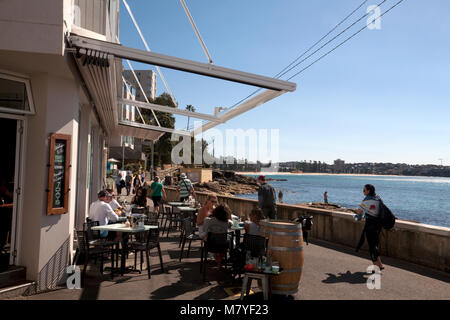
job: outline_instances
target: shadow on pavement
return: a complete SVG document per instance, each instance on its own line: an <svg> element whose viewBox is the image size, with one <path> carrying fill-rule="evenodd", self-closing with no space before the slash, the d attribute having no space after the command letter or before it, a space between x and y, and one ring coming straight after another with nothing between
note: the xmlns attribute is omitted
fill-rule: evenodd
<svg viewBox="0 0 450 320"><path fill-rule="evenodd" d="M338 275L330 274L332 273L327 273L328 277L328 278L321 281L324 283L330 284L337 283L344 283L342 282L353 284L359 284L366 283L368 279L364 277L368 274L362 272L358 272L352 273L349 271L345 272L347 273L338 273Z"/></svg>
<svg viewBox="0 0 450 320"><path fill-rule="evenodd" d="M183 262L179 263L174 263L170 265L167 265L167 271L175 271L179 273L176 277L178 281L161 287L151 293L150 299L154 299L158 300L175 298L181 295L201 289L211 285L207 282L203 282L201 273L200 272L200 267L199 262ZM212 287L206 294L209 299L221 299L227 296L227 295L222 288ZM220 281L222 277L218 274L214 279L216 281ZM195 299L203 299L205 298L197 298ZM204 295L203 293L200 297Z"/></svg>
<svg viewBox="0 0 450 320"><path fill-rule="evenodd" d="M450 274L447 274L441 271L422 266L405 261L389 257L383 256L382 254L381 259L385 266L390 266L419 274L428 277L448 283L450 283ZM355 248L348 247L343 245L336 244L321 240L313 239L309 239L309 243L316 245L348 254L362 258L367 259L370 263L370 257L368 252L363 250L362 248L360 252L355 252Z"/></svg>

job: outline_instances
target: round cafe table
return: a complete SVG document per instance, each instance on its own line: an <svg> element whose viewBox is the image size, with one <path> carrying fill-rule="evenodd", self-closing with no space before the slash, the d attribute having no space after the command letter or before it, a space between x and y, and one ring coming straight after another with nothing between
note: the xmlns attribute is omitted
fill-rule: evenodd
<svg viewBox="0 0 450 320"><path fill-rule="evenodd" d="M145 225L140 228L133 228L129 226L127 228L126 224L120 223L115 223L117 224L112 224L100 226L96 226L91 228L92 230L107 231L111 231L122 232L122 238L121 242L122 242L120 274L123 275L126 270L127 270L126 265L126 258L128 246L127 247L128 239L130 234L135 234L141 232L148 231L151 229L157 229L159 226L151 225ZM128 270L131 271L136 271L134 270Z"/></svg>
<svg viewBox="0 0 450 320"><path fill-rule="evenodd" d="M173 207L175 206L179 207L177 206L189 206L189 204L182 202L168 202L167 204Z"/></svg>

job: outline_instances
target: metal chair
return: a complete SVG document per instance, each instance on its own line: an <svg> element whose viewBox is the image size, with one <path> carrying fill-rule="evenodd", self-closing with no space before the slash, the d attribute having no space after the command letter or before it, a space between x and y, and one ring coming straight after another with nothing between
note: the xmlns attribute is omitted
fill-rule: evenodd
<svg viewBox="0 0 450 320"><path fill-rule="evenodd" d="M149 258L151 249L158 249L158 252L160 260L161 271L164 272L162 256L159 240L159 228L155 229L151 229L145 232L139 233L136 236L136 241L131 242L129 245L130 250L134 251L135 257L135 265L134 267L136 271L137 261L137 256L138 250L140 253L140 271L142 271L143 259L143 251L146 255L147 268L148 272L148 278L151 279L150 260Z"/></svg>
<svg viewBox="0 0 450 320"><path fill-rule="evenodd" d="M182 241L182 245L180 253L179 261L181 261L186 241L189 241L188 249L186 257L189 257L191 246L192 241L202 240L202 239L197 233L196 235L192 224L192 219L188 218L187 218L183 220L183 230Z"/></svg>
<svg viewBox="0 0 450 320"><path fill-rule="evenodd" d="M114 241L108 240L104 238L101 238L100 233L100 231L96 230L92 230L92 227L99 226L99 222L97 221L93 221L87 217L86 221L87 222L83 224L83 231L87 231L87 240L90 246L93 247L111 247L115 247L116 259L116 267L118 267L119 253L119 243L118 241Z"/></svg>
<svg viewBox="0 0 450 320"><path fill-rule="evenodd" d="M174 225L176 229L182 220L181 217L179 217L178 213L174 212L174 210L170 207L166 207L165 210L166 217L166 221L164 227L165 230L166 228L166 226L169 221L169 225L167 227L167 232L166 237L168 237L170 229L171 229Z"/></svg>
<svg viewBox="0 0 450 320"><path fill-rule="evenodd" d="M156 213L152 213L150 212L147 217L147 218L144 219L144 224L147 225L154 225L159 227L160 225L160 223L158 217Z"/></svg>
<svg viewBox="0 0 450 320"><path fill-rule="evenodd" d="M245 234L243 243L246 256L249 251L252 257L258 258L266 255L268 243L268 239L259 235L255 235ZM262 284L263 294L264 300L268 300L270 293L270 275L262 273L254 272L245 272L243 281L242 286L240 300L244 300L245 292L248 296L253 279L261 280ZM243 270L233 270L240 275Z"/></svg>
<svg viewBox="0 0 450 320"><path fill-rule="evenodd" d="M106 254L111 254L111 277L114 278L114 250L111 246L110 248L106 247L91 247L89 244L87 231L80 231L80 230L76 232L77 236L78 249L80 250L80 255L81 253L84 257L83 280L84 282L87 267L88 263L91 258L96 257L94 258L100 257L101 264L100 265L100 273L103 274L104 256Z"/></svg>
<svg viewBox="0 0 450 320"><path fill-rule="evenodd" d="M224 265L226 269L227 263L227 253L229 248L228 233L216 233L208 232L206 240L202 246L201 255L201 259L200 268L201 272L203 271L203 281L206 281L206 268L208 256L208 253L224 254Z"/></svg>
<svg viewBox="0 0 450 320"><path fill-rule="evenodd" d="M252 257L258 257L265 256L266 254L268 241L265 237L257 235L245 234L243 244L244 242L244 249L246 253L250 252Z"/></svg>

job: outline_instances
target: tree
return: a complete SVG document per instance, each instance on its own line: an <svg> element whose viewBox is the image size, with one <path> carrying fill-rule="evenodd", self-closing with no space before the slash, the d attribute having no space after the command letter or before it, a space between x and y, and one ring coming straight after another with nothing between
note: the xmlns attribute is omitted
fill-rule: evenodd
<svg viewBox="0 0 450 320"><path fill-rule="evenodd" d="M191 105L187 105L186 108L187 111L194 112L196 111L195 107ZM187 130L189 130L189 122L190 118L188 115Z"/></svg>
<svg viewBox="0 0 450 320"><path fill-rule="evenodd" d="M155 164L160 166L165 163L171 163L171 158L172 142L169 134L165 133L159 139L154 146L155 158ZM158 120L162 127L171 128L175 128L175 119L172 114L164 112L156 111L155 110L155 114ZM175 108L176 107L168 93L163 93L151 102L155 104L167 106ZM153 116L152 111L144 108L141 112L144 119L147 124L157 125L155 118ZM147 153L151 152L149 147L144 148L144 152Z"/></svg>

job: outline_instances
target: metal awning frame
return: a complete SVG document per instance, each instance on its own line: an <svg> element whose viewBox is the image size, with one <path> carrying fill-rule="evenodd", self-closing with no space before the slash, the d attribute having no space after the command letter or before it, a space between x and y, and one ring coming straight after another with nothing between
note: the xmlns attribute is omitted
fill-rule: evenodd
<svg viewBox="0 0 450 320"><path fill-rule="evenodd" d="M223 122L219 117L207 114L189 111L181 109L151 103L147 103L139 101L126 99L118 99L118 104L132 105L140 108L158 111L162 112L182 115L211 121L214 122Z"/></svg>
<svg viewBox="0 0 450 320"><path fill-rule="evenodd" d="M179 130L170 128L162 127L146 124L125 120L119 120L118 125L128 126L140 129L145 129L162 132L171 133L187 136L192 136L192 133L188 131L184 130Z"/></svg>
<svg viewBox="0 0 450 320"><path fill-rule="evenodd" d="M146 109L183 115L210 121L204 125L191 131L179 130L122 120L118 120L118 124L125 125L162 132L177 133L177 134L194 136L213 127L279 96L287 92L292 92L296 90L296 85L295 83L272 78L249 73L213 65L142 50L128 47L115 43L103 41L71 34L69 38L70 45L78 50L92 50L111 55L115 57L168 68L201 75L259 87L267 89L253 98L244 102L220 116L188 111L170 107L130 100L123 99L119 99L117 103L132 105Z"/></svg>
<svg viewBox="0 0 450 320"><path fill-rule="evenodd" d="M296 87L295 83L231 69L218 66L170 56L128 47L115 43L98 40L75 35L70 35L69 40L72 46L99 51L111 54L116 57L173 69L202 75L245 84L273 90L284 91L295 91Z"/></svg>

